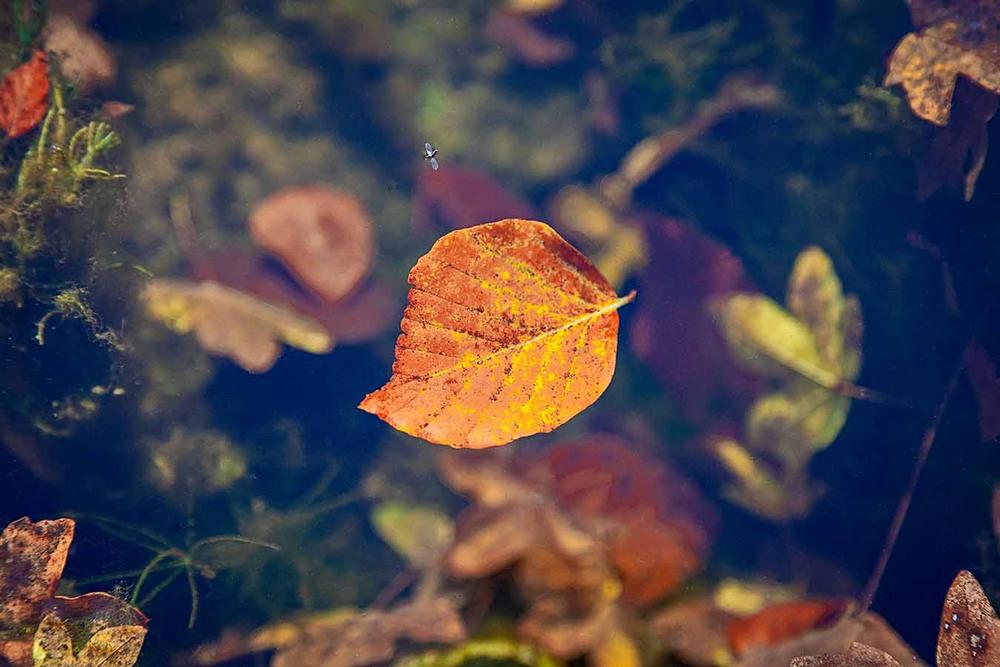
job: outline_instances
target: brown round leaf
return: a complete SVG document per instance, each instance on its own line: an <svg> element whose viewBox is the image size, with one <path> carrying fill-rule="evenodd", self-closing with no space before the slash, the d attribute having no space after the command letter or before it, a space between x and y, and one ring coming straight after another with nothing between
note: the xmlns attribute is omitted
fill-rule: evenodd
<svg viewBox="0 0 1000 667"><path fill-rule="evenodd" d="M409 305L402 320L392 377L386 385L366 397L358 407L382 418L395 428L433 443L462 448L496 447L535 433L551 431L593 403L609 384L615 369L619 307L632 300L634 293L620 299L588 260L543 222L508 219L451 232L440 239L410 272Z"/></svg>
<svg viewBox="0 0 1000 667"><path fill-rule="evenodd" d="M250 217L250 231L255 243L280 259L300 281L328 301L337 301L351 292L368 272L374 253L374 237L369 215L359 200L350 194L320 185L289 188L272 195L256 206Z"/></svg>

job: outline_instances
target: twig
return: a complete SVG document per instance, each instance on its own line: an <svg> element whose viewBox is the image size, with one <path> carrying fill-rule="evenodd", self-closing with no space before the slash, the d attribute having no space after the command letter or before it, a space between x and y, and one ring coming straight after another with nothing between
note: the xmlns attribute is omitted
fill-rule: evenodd
<svg viewBox="0 0 1000 667"><path fill-rule="evenodd" d="M937 407L931 421L923 435L919 451L906 486L898 504L878 560L864 589L856 614L864 613L870 608L900 533L923 468L928 458L947 406L954 391L964 366L961 358L952 374L941 401Z"/></svg>

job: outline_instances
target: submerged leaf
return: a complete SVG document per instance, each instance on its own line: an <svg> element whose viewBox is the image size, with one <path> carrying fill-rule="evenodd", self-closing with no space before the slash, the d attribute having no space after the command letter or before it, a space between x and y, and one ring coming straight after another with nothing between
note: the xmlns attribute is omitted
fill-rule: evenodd
<svg viewBox="0 0 1000 667"><path fill-rule="evenodd" d="M350 293L368 272L374 253L374 235L369 215L360 201L348 193L323 186L316 185L288 188L270 196L255 207L250 216L250 232L257 245L278 257L301 282L329 302L336 302Z"/></svg>
<svg viewBox="0 0 1000 667"><path fill-rule="evenodd" d="M90 667L101 662L76 662L71 650L70 637L85 646L96 637L96 642L91 650L95 652L106 643L107 631L117 632L124 626L141 629L144 637L146 619L140 612L120 599L105 593L90 593L75 597L54 596L72 540L75 524L70 518L33 523L23 517L7 526L0 537L0 622L0 663L5 660L16 667L38 664L54 667ZM110 666L124 666L134 664L134 657L130 663L106 662ZM136 657L142 642L141 636L135 649Z"/></svg>
<svg viewBox="0 0 1000 667"><path fill-rule="evenodd" d="M982 2L981 17L977 11L979 28L974 28L973 16L943 20L915 33L908 34L898 44L891 57L885 81L886 85L903 84L913 113L925 120L940 126L948 124L954 89L959 75L966 77L987 90L1000 94L1000 33L995 24L995 2ZM977 3L965 3L969 7L975 7Z"/></svg>
<svg viewBox="0 0 1000 667"><path fill-rule="evenodd" d="M407 503L390 501L379 504L372 512L372 521L376 531L397 553L417 569L425 569L435 566L451 544L454 534L454 526L450 518L442 512L429 507L413 506Z"/></svg>
<svg viewBox="0 0 1000 667"><path fill-rule="evenodd" d="M282 306L276 305L212 281L192 282L154 278L141 293L148 314L182 335L193 331L198 341L208 352L228 356L248 372L264 372L271 368L280 355L282 342L315 354L327 353L334 344L324 327L314 320Z"/></svg>
<svg viewBox="0 0 1000 667"><path fill-rule="evenodd" d="M985 594L981 585L970 572L963 570L956 576L945 598L941 616L936 652L937 664L952 667L976 667L1000 664L1000 620Z"/></svg>
<svg viewBox="0 0 1000 667"><path fill-rule="evenodd" d="M43 618L34 636L33 651L34 667L131 667L138 659L147 630L142 625L122 625L104 628L90 635L82 649L75 656L70 629L62 619L53 612Z"/></svg>
<svg viewBox="0 0 1000 667"><path fill-rule="evenodd" d="M13 629L37 620L40 608L53 597L65 565L74 532L74 521L67 519L47 520L33 523L26 516L8 525L0 536L0 601L0 629Z"/></svg>
<svg viewBox="0 0 1000 667"><path fill-rule="evenodd" d="M722 299L716 306L715 310L728 343L738 358L748 369L764 375L784 377L797 373L827 388L835 387L838 379L835 374L824 368L814 335L807 325L766 296L754 294L734 294Z"/></svg>
<svg viewBox="0 0 1000 667"><path fill-rule="evenodd" d="M0 86L0 127L11 139L25 134L37 125L45 116L48 106L48 97L50 86L48 75L48 61L46 53L42 51L35 51L30 60L16 68L5 76Z"/></svg>
<svg viewBox="0 0 1000 667"><path fill-rule="evenodd" d="M609 384L614 372L617 347L618 308L631 301L635 294L620 298L588 260L543 222L509 219L452 232L441 238L410 272L409 305L402 320L392 377L386 385L365 397L359 407L382 418L395 428L433 443L462 448L496 447L535 433L551 431L593 403Z"/></svg>
<svg viewBox="0 0 1000 667"><path fill-rule="evenodd" d="M798 657L792 660L791 667L899 667L900 663L887 653L883 651L865 644L854 642L846 652L827 653L822 655Z"/></svg>

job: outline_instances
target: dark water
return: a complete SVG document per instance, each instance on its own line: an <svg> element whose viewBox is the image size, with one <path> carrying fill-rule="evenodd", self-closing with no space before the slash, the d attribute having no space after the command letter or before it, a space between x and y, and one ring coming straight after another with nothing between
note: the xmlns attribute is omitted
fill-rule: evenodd
<svg viewBox="0 0 1000 667"><path fill-rule="evenodd" d="M934 412L942 412L928 460L871 608L932 664L942 600L958 570L971 570L996 605L1000 570L990 502L1000 469L995 430L1000 392L988 376L1000 359L1000 165L989 151L977 178L965 180L975 147L997 142L996 95L961 77L946 130L915 117L901 86L882 86L893 46L915 27L903 2L509 2L298 0L170 3L99 1L52 3L47 33L30 24L38 9L21 2L3 8L3 69L10 72L35 50L50 48L50 86L64 91L69 130L106 117L122 142L97 158L96 166L126 178L39 182L21 192L17 176L39 142L40 125L4 142L0 269L13 277L0 291L0 520L74 518L77 526L59 594L108 591L141 607L150 622L139 665L182 664L199 644L307 613L401 603L428 581L455 606L472 637L518 638L576 664L599 663L599 640L618 632L640 651L642 664L682 664L653 619L731 579L793 586L795 599L859 598L879 556ZM459 576L446 565L409 568L373 525L372 514L389 501L459 521L457 544L483 524L465 509L478 495L437 470L441 448L401 433L355 406L389 378L410 269L445 232L509 217L544 220L594 262L618 295L637 289L636 301L621 308L615 378L593 405L554 431L515 442L512 467L566 520L599 542L608 581L626 588L603 635L561 652L549 626L533 634L517 624L540 598L594 614L589 564L550 565L540 590L522 578L538 551L481 576ZM707 309L737 290L782 304L796 258L810 245L823 249L846 293L857 295L863 324L861 373L825 390L791 369L767 373L740 365ZM732 499L733 478L712 448L722 435L747 443L743 417L760 396L795 385L835 401L862 386L889 400L851 400L846 420L799 470L817 495L780 518ZM229 356L165 325L148 286L170 278L188 292L212 280L257 306L278 307L337 339L331 352L314 355L291 344L248 363L250 343L231 332L261 331L261 317L209 299L186 316L226 330ZM333 254L311 260L302 246L276 253L248 230L262 200L306 184L335 189ZM690 521L699 544L684 568L656 546L638 557L652 581L674 578L641 603L629 599L629 575L608 551L622 533L652 546L651 524L682 541L674 521ZM345 275L364 253L349 245L351 223L373 236L374 248L341 297L323 297L298 268L314 276ZM629 177L636 145L660 136L662 163L616 198L612 176ZM940 10L969 29L991 3L914 3L913 12ZM782 471L778 430L749 448L758 471ZM586 456L612 436L642 459L633 470L620 453L589 469ZM582 468L565 494L554 454L562 445ZM606 473L616 480L596 512L573 504L599 487ZM794 347L769 319L760 326L779 354ZM133 598L141 570L160 552L174 568L153 571ZM442 642L402 641L394 658L418 654ZM30 631L0 617L6 638L30 639ZM767 487L796 502L808 496L776 481ZM439 172L421 158L424 141L438 148ZM288 203L275 233L292 228L298 215ZM266 651L227 664L271 664ZM70 153L55 137L46 160ZM310 654L283 664L329 665ZM109 100L135 106L122 116L108 110ZM987 21L978 40L1000 44ZM192 547L222 535L225 548ZM78 41L53 37L57 22ZM558 588L559 571L576 584Z"/></svg>

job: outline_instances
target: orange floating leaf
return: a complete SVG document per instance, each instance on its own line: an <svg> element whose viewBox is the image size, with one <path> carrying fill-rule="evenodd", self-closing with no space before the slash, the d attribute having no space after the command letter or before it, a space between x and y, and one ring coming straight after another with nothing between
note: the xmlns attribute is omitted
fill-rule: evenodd
<svg viewBox="0 0 1000 667"><path fill-rule="evenodd" d="M619 308L634 299L634 292L621 298L586 258L544 223L518 219L508 219L451 232L440 239L409 273L409 305L402 320L392 377L386 385L367 396L358 407L382 418L397 429L433 443L462 448L496 447L535 433L551 431L593 403L610 383L615 367Z"/></svg>
<svg viewBox="0 0 1000 667"><path fill-rule="evenodd" d="M16 68L5 76L0 87L0 127L11 139L25 134L38 124L45 116L48 106L48 95L50 87L48 76L48 62L46 54L42 51L36 51L30 60Z"/></svg>

